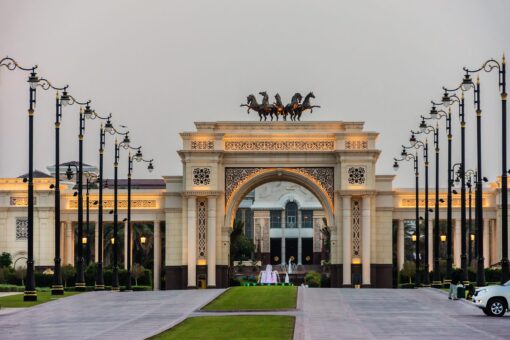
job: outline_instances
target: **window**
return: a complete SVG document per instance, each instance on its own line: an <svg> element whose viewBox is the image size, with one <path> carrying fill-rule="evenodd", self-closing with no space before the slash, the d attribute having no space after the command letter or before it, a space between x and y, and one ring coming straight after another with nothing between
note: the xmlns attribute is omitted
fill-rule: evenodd
<svg viewBox="0 0 510 340"><path fill-rule="evenodd" d="M271 212L270 210L270 227L273 228L281 228L281 211L276 210L272 210Z"/></svg>
<svg viewBox="0 0 510 340"><path fill-rule="evenodd" d="M288 228L297 228L297 204L294 202L288 202L285 209L286 223L285 227Z"/></svg>
<svg viewBox="0 0 510 340"><path fill-rule="evenodd" d="M27 240L28 228L28 221L27 217L17 217L16 220L16 240Z"/></svg>
<svg viewBox="0 0 510 340"><path fill-rule="evenodd" d="M313 211L311 210L302 210L302 228L313 228Z"/></svg>

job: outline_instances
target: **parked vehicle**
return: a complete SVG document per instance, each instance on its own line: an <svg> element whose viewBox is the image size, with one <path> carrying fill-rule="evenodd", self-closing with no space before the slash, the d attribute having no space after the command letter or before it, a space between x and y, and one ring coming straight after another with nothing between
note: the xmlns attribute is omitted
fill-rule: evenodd
<svg viewBox="0 0 510 340"><path fill-rule="evenodd" d="M484 313L488 316L496 316L500 317L504 315L509 309L510 295L510 281L508 281L502 285L497 285L481 287L475 290L475 292L472 298L472 302L478 307L482 309Z"/></svg>

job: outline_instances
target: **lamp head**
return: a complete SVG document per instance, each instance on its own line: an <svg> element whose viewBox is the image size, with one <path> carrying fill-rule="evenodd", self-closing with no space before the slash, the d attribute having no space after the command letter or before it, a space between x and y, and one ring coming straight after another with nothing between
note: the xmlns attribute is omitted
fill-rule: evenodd
<svg viewBox="0 0 510 340"><path fill-rule="evenodd" d="M62 106L66 106L69 105L70 101L70 98L66 90L64 90L60 98L60 102Z"/></svg>
<svg viewBox="0 0 510 340"><path fill-rule="evenodd" d="M468 72L467 71L462 81L461 86L461 87L463 91L467 91L471 89L474 85L472 80Z"/></svg>
<svg viewBox="0 0 510 340"><path fill-rule="evenodd" d="M31 72L27 82L28 82L31 88L34 89L36 88L38 84L40 79L39 78L36 73L35 70L31 70L33 71Z"/></svg>
<svg viewBox="0 0 510 340"><path fill-rule="evenodd" d="M422 118L422 120L419 126L419 127L421 131L421 132L425 132L427 128L427 125L424 118ZM432 112L431 110L431 114L432 116Z"/></svg>
<svg viewBox="0 0 510 340"><path fill-rule="evenodd" d="M401 154L402 157L406 157L408 154L405 148L403 146Z"/></svg>
<svg viewBox="0 0 510 340"><path fill-rule="evenodd" d="M114 133L114 129L112 124L109 118L108 118L107 122L106 122L104 127L104 131L110 134L113 134Z"/></svg>
<svg viewBox="0 0 510 340"><path fill-rule="evenodd" d="M133 157L136 161L140 162L143 158L143 156L141 150L142 149L138 149L136 153Z"/></svg>
<svg viewBox="0 0 510 340"><path fill-rule="evenodd" d="M442 103L444 107L448 107L452 104L452 100L449 95L447 91L445 89L442 99Z"/></svg>
<svg viewBox="0 0 510 340"><path fill-rule="evenodd" d="M129 147L130 141L128 133L125 134L127 135L125 135L122 143L124 148L124 149L128 149Z"/></svg>
<svg viewBox="0 0 510 340"><path fill-rule="evenodd" d="M65 173L66 176L68 180L71 180L72 179L74 174L72 170L71 169L70 165L69 165Z"/></svg>
<svg viewBox="0 0 510 340"><path fill-rule="evenodd" d="M393 168L396 172L399 168L399 165L397 161L395 159L393 166Z"/></svg>
<svg viewBox="0 0 510 340"><path fill-rule="evenodd" d="M409 141L413 146L417 141L417 140L414 133L412 133L411 137L410 137Z"/></svg>
<svg viewBox="0 0 510 340"><path fill-rule="evenodd" d="M148 171L151 172L155 169L154 168L152 161L151 161L148 166Z"/></svg>
<svg viewBox="0 0 510 340"><path fill-rule="evenodd" d="M434 104L430 110L429 114L432 119L437 119L439 114L435 106ZM444 97L443 98L444 100Z"/></svg>
<svg viewBox="0 0 510 340"><path fill-rule="evenodd" d="M87 104L83 113L84 117L87 119L92 119L94 113L93 112L89 105L90 104Z"/></svg>

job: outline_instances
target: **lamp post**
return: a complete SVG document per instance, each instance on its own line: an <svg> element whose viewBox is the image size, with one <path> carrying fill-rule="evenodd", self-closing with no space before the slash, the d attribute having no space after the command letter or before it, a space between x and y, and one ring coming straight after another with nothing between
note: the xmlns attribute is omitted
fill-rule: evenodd
<svg viewBox="0 0 510 340"><path fill-rule="evenodd" d="M404 146L402 147L406 149L414 148L416 149L423 148L424 165L425 173L425 204L424 231L425 235L424 254L424 258L425 258L423 266L425 275L423 278L423 284L426 286L430 286L429 269L429 261L428 263L429 253L428 249L429 239L428 225L429 217L428 196L429 192L428 175L429 171L428 170L429 163L428 158L428 142L426 139L425 143L421 141L416 139L415 134L419 134L420 132L411 131L412 134L409 141L412 145L408 147Z"/></svg>
<svg viewBox="0 0 510 340"><path fill-rule="evenodd" d="M99 173L98 180L99 178L98 199L98 248L97 271L95 283L95 290L104 290L103 258L103 187L107 187L107 183L103 184L104 150L106 139L106 132L112 135L116 133L116 132L110 120L111 114L107 117L106 125L101 124L100 131L99 165ZM103 119L103 118L98 115L99 118Z"/></svg>
<svg viewBox="0 0 510 340"><path fill-rule="evenodd" d="M508 193L507 160L507 119L506 115L507 107L506 78L506 62L504 54L501 63L494 59L487 60L480 68L471 70L467 68L463 68L466 73L463 83L467 89L471 88L473 84L469 77L470 73L477 73L481 71L488 72L494 70L498 70L498 86L500 90L501 104L501 120L502 130L501 139L502 151L501 174L501 182L502 230L502 235L501 282L504 283L510 279L510 272L508 254ZM480 100L480 92L479 81L477 81L477 85L475 89L475 103L477 106L477 117L481 117ZM480 257L483 264L483 251L479 249L482 255L479 254L479 265L480 263ZM478 178L481 179L481 168L479 165L478 172L479 170ZM485 278L480 277L480 283L484 283ZM480 220L476 223L484 223L481 215ZM480 183L480 193L481 191L481 181ZM476 208L479 207L477 202ZM483 248L483 238L479 243L482 241ZM481 197L478 199L481 201Z"/></svg>
<svg viewBox="0 0 510 340"><path fill-rule="evenodd" d="M439 268L439 150L440 152L439 143L439 139L438 126L436 123L436 127L431 126L426 124L425 119L436 119L439 112L433 107L430 114L431 118L426 118L422 116L422 120L419 126L421 133L427 134L432 133L434 137L435 157L435 175L436 179L435 186L435 200L434 219L433 242L433 251L434 255L433 268L433 286L440 286L441 282ZM435 113L433 112L435 109Z"/></svg>
<svg viewBox="0 0 510 340"><path fill-rule="evenodd" d="M432 101L432 107L429 113L431 118L423 118L426 119L440 119L444 117L446 121L447 145L447 165L448 169L447 188L447 239L446 266L445 283L449 283L451 279L453 261L452 248L452 188L453 180L450 169L452 168L452 144L451 121L451 111L448 107L448 112L436 109L436 105L441 105ZM438 197L439 183L436 181L436 197ZM439 221L437 221L437 230L439 230ZM436 163L436 170L438 166ZM438 153L436 157L439 157Z"/></svg>
<svg viewBox="0 0 510 340"><path fill-rule="evenodd" d="M79 122L79 157L77 173L78 205L78 239L81 241L83 237L83 142L85 130L85 119L93 115L93 112L90 106L91 101L81 102L77 101L73 96L69 95L68 105L76 104L80 105ZM85 291L84 263L82 246L78 247L78 257L76 267L76 278L75 287L77 291ZM84 105L86 109L82 109Z"/></svg>
<svg viewBox="0 0 510 340"><path fill-rule="evenodd" d="M416 245L415 268L416 266L415 277L415 285L417 288L420 284L420 245L419 239L420 235L419 224L419 176L418 157L417 152L414 154L408 154L405 148L403 148L401 154L401 158L394 158L394 162L393 169L398 170L399 166L398 162L405 161L413 161L415 176L415 220L416 232L415 230L417 240Z"/></svg>
<svg viewBox="0 0 510 340"><path fill-rule="evenodd" d="M128 158L128 199L127 222L127 249L128 247L127 256L127 275L126 290L130 292L131 288L131 176L133 169L133 161L141 162L145 162L149 163L148 167L148 171L152 172L154 168L153 165L153 160L144 160L141 150L141 147L135 148L129 146L130 149L137 150L137 151L133 156L129 151Z"/></svg>
<svg viewBox="0 0 510 340"><path fill-rule="evenodd" d="M85 262L88 266L90 262L90 226L90 196L89 194L90 186L97 183L98 177L96 174L89 172L85 173L86 181L86 241L87 239L86 246L86 253ZM98 204L98 201L94 201L94 205ZM85 238L81 239L84 240Z"/></svg>
<svg viewBox="0 0 510 340"><path fill-rule="evenodd" d="M468 267L466 250L467 240L466 242L467 234L466 211L466 190L465 167L466 162L465 159L465 129L466 125L465 118L465 106L464 91L461 92L460 98L455 94L460 88L462 91L462 84L456 88L450 89L443 87L444 93L442 99L442 105L449 108L454 102L458 102L461 133L461 158L458 180L460 177L461 187L461 262L462 276L461 280L466 284L469 284L468 273ZM451 96L450 93L454 93Z"/></svg>
<svg viewBox="0 0 510 340"><path fill-rule="evenodd" d="M113 259L112 282L112 291L120 291L118 275L118 213L118 164L120 156L120 148L122 147L128 150L130 142L129 136L129 132L124 133L117 133L121 135L125 135L123 140L120 144L116 139L115 143L114 170L114 238L115 242L113 244Z"/></svg>
<svg viewBox="0 0 510 340"><path fill-rule="evenodd" d="M55 241L55 247L54 268L52 288L51 291L52 295L63 295L64 291L62 283L61 268L60 243L60 193L60 183L59 154L60 140L59 136L62 113L62 106L67 105L69 98L66 91L69 86L61 87L55 87L46 79L40 78L37 83L43 90L47 90L51 89L56 90L55 132L55 162L56 166L55 177L55 183L52 188L55 190L54 197L55 210L54 215ZM63 95L59 96L59 91L63 91Z"/></svg>
<svg viewBox="0 0 510 340"><path fill-rule="evenodd" d="M33 128L34 110L36 102L36 89L39 79L36 72L37 65L31 68L26 68L22 67L12 58L7 57L0 60L0 68L3 66L10 70L20 69L21 70L31 72L28 78L29 88L29 107L28 111L29 123L29 127L28 178L28 187L27 232L27 274L26 285L24 293L24 301L37 301L37 294L35 288L34 262L33 251L34 235L33 220L34 202L33 179Z"/></svg>

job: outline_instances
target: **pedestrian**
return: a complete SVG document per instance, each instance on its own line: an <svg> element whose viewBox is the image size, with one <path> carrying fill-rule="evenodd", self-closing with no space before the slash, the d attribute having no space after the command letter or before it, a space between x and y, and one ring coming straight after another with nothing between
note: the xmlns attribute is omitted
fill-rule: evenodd
<svg viewBox="0 0 510 340"><path fill-rule="evenodd" d="M456 300L458 299L457 292L457 286L459 282L459 276L457 272L458 271L453 271L452 275L452 279L450 283L449 290L448 299L453 300L451 299Z"/></svg>

